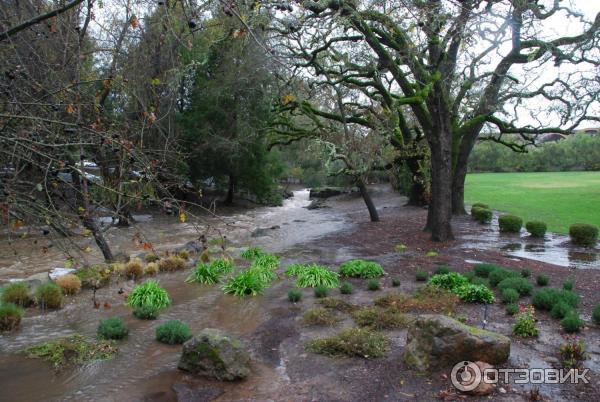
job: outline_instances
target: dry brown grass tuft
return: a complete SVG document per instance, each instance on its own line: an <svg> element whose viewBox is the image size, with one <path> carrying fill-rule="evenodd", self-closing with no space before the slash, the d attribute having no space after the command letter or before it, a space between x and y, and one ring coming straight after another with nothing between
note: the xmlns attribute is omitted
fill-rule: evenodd
<svg viewBox="0 0 600 402"><path fill-rule="evenodd" d="M81 289L82 283L79 277L73 274L67 274L57 278L55 281L56 284L61 287L64 293L68 295L74 295L78 293Z"/></svg>
<svg viewBox="0 0 600 402"><path fill-rule="evenodd" d="M303 317L303 321L306 325L317 326L330 325L334 325L342 319L333 311L325 308L314 308L306 311Z"/></svg>
<svg viewBox="0 0 600 402"><path fill-rule="evenodd" d="M184 269L186 263L184 259L178 256L170 255L159 260L158 264L161 271L166 271L170 272Z"/></svg>
<svg viewBox="0 0 600 402"><path fill-rule="evenodd" d="M357 310L360 307L358 306L338 298L330 297L327 297L317 300L317 303L321 304L324 308L332 309L347 313Z"/></svg>
<svg viewBox="0 0 600 402"><path fill-rule="evenodd" d="M444 289L434 286L425 285L417 290L414 296L400 293L390 293L375 299L375 305L382 307L390 308L400 312L429 312L447 314L454 313L456 306L460 299L455 295Z"/></svg>
<svg viewBox="0 0 600 402"><path fill-rule="evenodd" d="M366 327L377 330L401 328L407 326L410 320L403 314L392 308L383 309L378 307L365 307L352 312L352 317L359 327Z"/></svg>
<svg viewBox="0 0 600 402"><path fill-rule="evenodd" d="M125 270L124 272L126 277L131 278L138 278L142 276L144 271L144 265L141 259L137 258L134 258L129 261L125 266Z"/></svg>
<svg viewBox="0 0 600 402"><path fill-rule="evenodd" d="M157 262L149 262L145 268L144 273L148 275L156 275L159 271L159 266Z"/></svg>

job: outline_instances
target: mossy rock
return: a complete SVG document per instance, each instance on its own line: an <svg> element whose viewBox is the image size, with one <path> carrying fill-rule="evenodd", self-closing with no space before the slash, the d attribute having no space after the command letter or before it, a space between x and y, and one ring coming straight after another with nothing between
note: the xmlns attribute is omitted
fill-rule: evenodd
<svg viewBox="0 0 600 402"><path fill-rule="evenodd" d="M250 360L250 355L244 348L242 342L218 329L208 328L184 343L181 357L178 364L178 368L199 375L215 378L222 381L231 381L246 378L250 372L249 364Z"/></svg>
<svg viewBox="0 0 600 402"><path fill-rule="evenodd" d="M506 362L510 353L510 339L504 335L478 328L466 325L452 318L442 315L420 315L408 330L404 358L405 362L410 366L420 371L439 370L448 368L461 361L483 361L495 365Z"/></svg>

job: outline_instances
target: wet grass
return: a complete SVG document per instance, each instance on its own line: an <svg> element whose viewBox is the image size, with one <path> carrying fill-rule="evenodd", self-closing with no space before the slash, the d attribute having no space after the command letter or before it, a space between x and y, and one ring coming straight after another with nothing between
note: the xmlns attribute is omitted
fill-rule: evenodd
<svg viewBox="0 0 600 402"><path fill-rule="evenodd" d="M74 335L67 337L35 345L26 349L25 354L31 358L39 358L48 361L53 364L55 368L60 368L68 365L85 363L89 361L110 359L116 354L118 350L113 341L104 340L100 341L87 340L82 335Z"/></svg>
<svg viewBox="0 0 600 402"><path fill-rule="evenodd" d="M393 329L405 327L410 322L406 316L395 309L391 308L384 309L377 307L365 307L352 312L352 317L358 326L365 327L376 330Z"/></svg>
<svg viewBox="0 0 600 402"><path fill-rule="evenodd" d="M589 223L600 227L600 210L596 207L600 202L600 172L541 172L537 173L487 173L469 174L466 179L465 192L465 201L469 204L480 202L489 204L492 209L517 215L523 218L523 221L540 220L547 224L550 231L564 234L568 233L569 225L575 223Z"/></svg>
<svg viewBox="0 0 600 402"><path fill-rule="evenodd" d="M454 313L459 300L457 296L448 291L435 286L428 286L427 285L418 289L414 295L410 295L402 293L388 293L374 300L375 305L380 307L393 309L399 312L428 312L448 314Z"/></svg>
<svg viewBox="0 0 600 402"><path fill-rule="evenodd" d="M387 341L384 335L370 329L364 328L348 328L330 337L318 338L314 339L306 344L307 349L313 352L326 355L333 356L361 357L366 358L376 358L385 356L386 352Z"/></svg>

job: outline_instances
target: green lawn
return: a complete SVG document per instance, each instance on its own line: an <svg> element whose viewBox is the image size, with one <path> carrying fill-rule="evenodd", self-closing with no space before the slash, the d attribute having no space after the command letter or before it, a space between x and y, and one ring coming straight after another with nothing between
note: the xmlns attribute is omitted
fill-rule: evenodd
<svg viewBox="0 0 600 402"><path fill-rule="evenodd" d="M487 203L493 209L504 212L512 213L522 217L525 222L529 220L541 220L547 223L549 232L568 233L569 225L573 223L588 223L600 226L600 172L553 172L549 173L485 173L469 174L466 179L465 194L465 201L466 205L478 202Z"/></svg>

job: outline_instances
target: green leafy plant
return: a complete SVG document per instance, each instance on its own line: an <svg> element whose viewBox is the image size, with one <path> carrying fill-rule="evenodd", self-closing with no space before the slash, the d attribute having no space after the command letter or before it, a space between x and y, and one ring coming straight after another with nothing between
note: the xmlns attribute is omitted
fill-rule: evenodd
<svg viewBox="0 0 600 402"><path fill-rule="evenodd" d="M354 260L348 261L340 265L339 272L341 276L363 278L367 279L372 278L376 278L384 275L384 271L381 265L375 262L356 259L358 260Z"/></svg>
<svg viewBox="0 0 600 402"><path fill-rule="evenodd" d="M491 286L496 287L499 283L505 279L512 277L520 277L520 273L516 271L512 270L502 269L504 268L499 268L494 270L489 274L488 278Z"/></svg>
<svg viewBox="0 0 600 402"><path fill-rule="evenodd" d="M320 285L314 288L314 294L316 298L322 298L327 297L329 292L329 288L325 286L321 285Z"/></svg>
<svg viewBox="0 0 600 402"><path fill-rule="evenodd" d="M488 304L493 302L495 299L493 292L487 287L482 285L466 284L461 286L451 291L454 293L462 300L467 302L478 303L484 303Z"/></svg>
<svg viewBox="0 0 600 402"><path fill-rule="evenodd" d="M254 296L262 294L268 285L268 282L265 282L265 273L263 270L251 269L247 269L228 279L223 288L224 293L239 296L245 296L249 295Z"/></svg>
<svg viewBox="0 0 600 402"><path fill-rule="evenodd" d="M544 275L538 275L536 279L536 283L540 286L546 286L549 284L550 280L548 276Z"/></svg>
<svg viewBox="0 0 600 402"><path fill-rule="evenodd" d="M134 309L133 314L136 318L146 320L154 320L158 318L159 314L159 309L158 309L154 306L148 305L144 305Z"/></svg>
<svg viewBox="0 0 600 402"><path fill-rule="evenodd" d="M128 334L128 330L125 325L122 318L118 317L112 317L101 321L97 329L97 334L99 339L114 340L119 340L125 338Z"/></svg>
<svg viewBox="0 0 600 402"><path fill-rule="evenodd" d="M354 290L353 286L352 284L348 282L344 282L340 287L340 293L343 294L352 294Z"/></svg>
<svg viewBox="0 0 600 402"><path fill-rule="evenodd" d="M521 276L524 278L529 278L531 275L531 270L527 268L523 268L521 271Z"/></svg>
<svg viewBox="0 0 600 402"><path fill-rule="evenodd" d="M126 304L133 308L137 308L143 306L149 306L159 310L167 307L172 303L166 290L163 289L156 280L147 280L145 283L135 286L128 296Z"/></svg>
<svg viewBox="0 0 600 402"><path fill-rule="evenodd" d="M0 331L11 331L17 329L20 325L21 320L24 313L23 309L15 304L11 303L5 303L0 306Z"/></svg>
<svg viewBox="0 0 600 402"><path fill-rule="evenodd" d="M429 279L428 283L434 285L438 286L445 289L451 290L455 290L464 285L468 285L469 283L468 279L462 275L455 272L450 272L452 273L434 275Z"/></svg>
<svg viewBox="0 0 600 402"><path fill-rule="evenodd" d="M573 338L569 338L566 342L560 345L559 350L560 361L561 361L563 367L570 369L583 367L582 366L583 361L587 360L588 357L586 353L586 346L584 341Z"/></svg>
<svg viewBox="0 0 600 402"><path fill-rule="evenodd" d="M213 284L219 282L221 276L225 273L232 272L233 270L233 265L230 260L222 259L216 259L208 263L199 261L189 277L185 281L189 283L192 282L207 284Z"/></svg>
<svg viewBox="0 0 600 402"><path fill-rule="evenodd" d="M566 314L564 318L560 322L562 328L568 333L574 333L579 331L584 325L584 321L580 318L578 313L573 310Z"/></svg>
<svg viewBox="0 0 600 402"><path fill-rule="evenodd" d="M61 307L63 299L63 292L61 287L53 283L45 283L37 286L35 293L37 302L42 308L57 309Z"/></svg>
<svg viewBox="0 0 600 402"><path fill-rule="evenodd" d="M429 277L429 274L425 271L419 270L421 271L417 271L415 275L417 281L422 282L427 281Z"/></svg>
<svg viewBox="0 0 600 402"><path fill-rule="evenodd" d="M450 267L446 265L439 265L434 272L434 275L441 275L451 273L452 271L451 267Z"/></svg>
<svg viewBox="0 0 600 402"><path fill-rule="evenodd" d="M597 226L592 225L588 224L574 224L569 227L569 234L572 242L577 245L588 246L593 246L597 242L598 236L599 231Z"/></svg>
<svg viewBox="0 0 600 402"><path fill-rule="evenodd" d="M394 250L399 253L403 253L407 251L409 247L403 244L399 244L394 247Z"/></svg>
<svg viewBox="0 0 600 402"><path fill-rule="evenodd" d="M573 311L573 307L563 301L562 301L555 304L554 305L550 311L551 316L558 319L562 319L563 318L572 311Z"/></svg>
<svg viewBox="0 0 600 402"><path fill-rule="evenodd" d="M398 278L393 278L392 281L392 286L395 287L399 287L401 284L401 280Z"/></svg>
<svg viewBox="0 0 600 402"><path fill-rule="evenodd" d="M506 289L513 289L517 291L520 296L525 296L530 295L533 290L533 286L526 278L519 277L513 276L515 277L511 277L504 279L498 283L497 287L502 293Z"/></svg>
<svg viewBox="0 0 600 402"><path fill-rule="evenodd" d="M491 272L501 268L501 267L495 264L485 263L480 263L482 264L478 264L473 268L473 272L474 272L476 276L487 278L490 274Z"/></svg>
<svg viewBox="0 0 600 402"><path fill-rule="evenodd" d="M289 301L294 303L299 302L302 298L302 292L298 290L292 290L288 292L288 299Z"/></svg>
<svg viewBox="0 0 600 402"><path fill-rule="evenodd" d="M33 301L31 295L29 287L26 282L13 282L8 284L2 288L1 299L2 303L11 303L23 307L27 307L31 305Z"/></svg>
<svg viewBox="0 0 600 402"><path fill-rule="evenodd" d="M439 255L439 253L438 252L434 250L429 250L431 251L427 251L425 255L427 257L435 257Z"/></svg>
<svg viewBox="0 0 600 402"><path fill-rule="evenodd" d="M252 260L267 253L264 250L259 247L250 247L245 250L241 253L241 257L245 259Z"/></svg>
<svg viewBox="0 0 600 402"><path fill-rule="evenodd" d="M566 280L563 284L563 289L565 290L572 291L574 287L574 281L572 280Z"/></svg>
<svg viewBox="0 0 600 402"><path fill-rule="evenodd" d="M379 290L381 287L379 280L375 279L370 279L367 284L367 286L368 290L373 291Z"/></svg>
<svg viewBox="0 0 600 402"><path fill-rule="evenodd" d="M254 258L251 265L251 268L255 268L263 270L270 270L268 271L274 270L278 268L280 262L280 258L274 255L270 254L263 254Z"/></svg>
<svg viewBox="0 0 600 402"><path fill-rule="evenodd" d="M520 308L520 312L517 316L515 324L513 327L513 334L517 336L526 337L535 337L539 335L539 330L536 326L535 318L534 314L535 310L532 306Z"/></svg>
<svg viewBox="0 0 600 402"><path fill-rule="evenodd" d="M356 356L366 358L376 358L385 356L387 343L386 338L381 334L370 329L357 327L346 329L333 336L314 339L306 344L307 349L313 352L333 356L347 356L352 357Z"/></svg>
<svg viewBox="0 0 600 402"><path fill-rule="evenodd" d="M522 218L517 216L507 214L509 215L503 215L499 216L498 220L499 226L501 232L507 232L516 233L520 232L523 223Z"/></svg>
<svg viewBox="0 0 600 402"><path fill-rule="evenodd" d="M513 303L511 304L507 304L505 308L506 314L512 316L518 313L519 311L519 306L517 303Z"/></svg>
<svg viewBox="0 0 600 402"><path fill-rule="evenodd" d="M189 326L183 322L179 320L170 320L156 327L155 334L156 340L162 343L171 345L176 344L181 344L185 342L192 337L192 335Z"/></svg>
<svg viewBox="0 0 600 402"><path fill-rule="evenodd" d="M507 288L503 290L502 291L502 301L505 303L509 304L513 304L517 302L520 296L518 291L512 288Z"/></svg>
<svg viewBox="0 0 600 402"><path fill-rule="evenodd" d="M531 235L533 237L543 238L547 230L547 226L545 222L541 221L528 221L525 225L526 229Z"/></svg>
<svg viewBox="0 0 600 402"><path fill-rule="evenodd" d="M472 204L471 209L471 213L473 208L484 208L488 209L491 207L487 204L478 202L479 203L476 203Z"/></svg>
<svg viewBox="0 0 600 402"><path fill-rule="evenodd" d="M600 304L599 304L595 306L592 313L592 317L594 321L596 324L600 324Z"/></svg>
<svg viewBox="0 0 600 402"><path fill-rule="evenodd" d="M482 207L477 207L473 206L471 210L471 216L476 220L481 223L489 223L491 222L493 217L493 213L491 209Z"/></svg>
<svg viewBox="0 0 600 402"><path fill-rule="evenodd" d="M296 286L299 287L309 287L324 286L330 288L335 288L339 287L339 273L331 271L326 267L314 264L312 264L305 267L305 269L301 270L297 277Z"/></svg>

